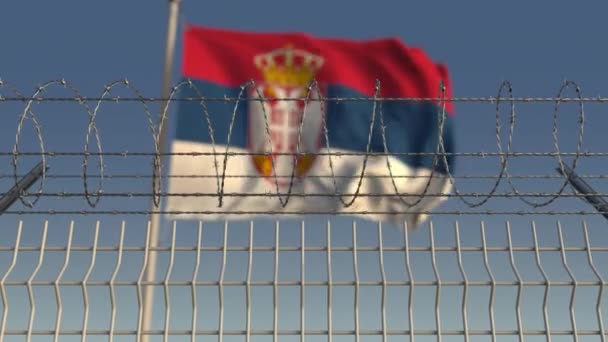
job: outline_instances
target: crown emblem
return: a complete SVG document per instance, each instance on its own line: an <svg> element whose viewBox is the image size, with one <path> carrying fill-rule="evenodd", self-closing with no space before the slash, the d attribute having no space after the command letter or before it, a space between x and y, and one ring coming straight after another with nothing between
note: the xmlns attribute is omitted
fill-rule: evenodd
<svg viewBox="0 0 608 342"><path fill-rule="evenodd" d="M322 57L302 50L295 49L291 45L266 53L254 56L254 62L257 68L261 71L265 81L270 84L281 86L300 86L307 87L314 78L316 73L323 65L324 61Z"/></svg>

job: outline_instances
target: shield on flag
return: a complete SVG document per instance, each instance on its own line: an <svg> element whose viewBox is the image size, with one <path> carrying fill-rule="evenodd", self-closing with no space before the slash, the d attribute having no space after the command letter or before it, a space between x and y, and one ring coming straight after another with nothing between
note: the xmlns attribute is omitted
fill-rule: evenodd
<svg viewBox="0 0 608 342"><path fill-rule="evenodd" d="M254 57L254 63L265 79L257 84L256 89L250 89L250 98L257 99L262 95L263 101L252 100L249 105L249 125L248 130L249 148L252 153L252 160L254 168L263 178L274 184L275 178L280 187L288 186L293 174L295 182L300 180L312 169L320 147L323 121L325 110L323 89L314 88L309 95L309 86L316 74L323 64L323 57L288 46Z"/></svg>

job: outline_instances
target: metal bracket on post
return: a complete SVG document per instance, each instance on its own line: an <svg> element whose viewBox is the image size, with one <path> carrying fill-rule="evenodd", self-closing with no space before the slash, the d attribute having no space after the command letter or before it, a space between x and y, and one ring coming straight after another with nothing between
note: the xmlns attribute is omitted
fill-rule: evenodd
<svg viewBox="0 0 608 342"><path fill-rule="evenodd" d="M0 199L0 215L4 213L19 197L20 195L30 187L48 170L48 165L45 169L42 162L40 162L22 178L3 196Z"/></svg>
<svg viewBox="0 0 608 342"><path fill-rule="evenodd" d="M596 191L574 172L570 168L563 164L564 171L568 174L564 174L561 168L556 168L557 171L562 175L566 177L569 182L574 188L577 192L583 194L585 200L590 204L608 220L608 202L598 195Z"/></svg>
<svg viewBox="0 0 608 342"><path fill-rule="evenodd" d="M159 243L161 215L157 213L151 213L150 222L150 237L149 256L145 276L145 281L149 284L144 287L143 310L143 317L141 330L143 342L148 342L150 336L143 333L150 330L153 314L154 288L150 283L154 281L156 273L157 253L156 249ZM172 77L172 71L179 14L180 0L168 0L169 7L165 54L161 93L161 118L167 106L170 93L170 88ZM158 129L159 135L159 143L160 162L162 166L162 154L163 156L166 137L166 120L160 122ZM154 189L159 189L161 181L160 177L156 177L154 181ZM158 204L158 209L162 208L162 197L160 197ZM153 212L156 208L153 197L151 208Z"/></svg>

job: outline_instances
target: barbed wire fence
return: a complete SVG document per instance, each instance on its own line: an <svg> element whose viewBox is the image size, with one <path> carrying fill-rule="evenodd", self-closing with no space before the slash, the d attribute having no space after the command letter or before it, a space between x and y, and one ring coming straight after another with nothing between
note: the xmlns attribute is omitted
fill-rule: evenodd
<svg viewBox="0 0 608 342"><path fill-rule="evenodd" d="M496 97L471 97L422 99L382 97L379 82L372 98L319 98L323 101L369 102L371 116L383 117L379 103L432 101L462 105L491 105L493 130L479 129L478 150L453 152L452 156L473 161L447 173L453 189L446 204L431 212L431 220L415 230L322 213L306 215L281 209L273 213L242 210L233 214L272 214L270 217L225 222L163 221L164 239L160 245L150 243L148 214L188 214L162 210L161 199L177 196L217 198L220 206L223 197L272 197L283 204L292 197L329 196L337 199L380 196L414 202L421 194L389 193L383 194L359 193L300 194L280 191L269 193L229 193L219 187L204 193L169 193L164 184L170 178L216 178L221 185L228 178L251 178L256 176L227 174L221 167L190 175L171 175L166 172L167 157L185 155L197 158L209 153L161 153L159 128L169 119L169 106L188 101L200 104L200 118L213 131L207 108L210 103L223 103L229 117L249 101L266 101L272 99L236 97L179 97L180 89L195 87L189 80L175 84L168 99L145 97L132 83L122 80L105 86L100 96L86 97L65 79L44 83L28 96L5 82L0 83L0 144L0 183L2 195L25 174L29 164L41 162L45 171L35 190L21 193L16 203L1 215L4 234L0 248L1 340L64 339L140 340L142 336L178 340L332 340L460 339L562 339L606 341L608 240L606 210L597 210L583 201L586 195L570 190L567 178L554 171L570 168L595 186L597 197L608 196L605 184L608 152L598 127L588 126L588 106L608 103L608 97L584 98L578 84L565 81L555 97L515 97L510 82L502 82ZM534 144L527 135L528 116L517 115L517 105L550 105L549 128L532 133L550 135L550 142ZM149 330L142 330L144 288L155 286L153 324ZM560 136L559 111L570 107L569 117L575 117L574 134ZM143 279L151 252L157 252L158 273L154 282ZM443 163L448 155L440 138L433 156L435 165ZM366 175L344 176L329 170L326 175L317 175L334 181L347 176L360 181ZM211 154L221 159L239 155L227 147ZM340 157L328 146L317 154L321 158ZM396 155L396 153L372 152L358 153L359 157ZM40 114L38 105L53 113L53 119ZM131 119L135 110L143 111L146 119ZM516 149L517 137L526 142L523 151ZM483 173L493 160L497 173ZM68 92L69 96L46 96L53 91ZM563 144L575 145L574 152L565 152ZM70 115L77 110L86 113L77 119ZM495 152L485 152L489 138ZM218 213L216 207L198 214ZM565 97L567 90L575 91L575 97ZM280 178L293 179L293 175L276 175ZM445 110L437 117L445 121ZM289 101L315 99L277 99ZM254 86L250 81L242 89Z"/></svg>

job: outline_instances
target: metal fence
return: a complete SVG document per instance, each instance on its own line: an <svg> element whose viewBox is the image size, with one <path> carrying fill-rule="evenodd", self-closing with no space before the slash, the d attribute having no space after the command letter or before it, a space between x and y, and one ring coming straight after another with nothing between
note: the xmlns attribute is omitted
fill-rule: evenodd
<svg viewBox="0 0 608 342"><path fill-rule="evenodd" d="M335 230L329 222L323 225L281 228L290 230L287 241L300 239L300 243L280 243L284 230L264 224L256 237L257 226L231 228L227 225L208 229L202 224L194 229L181 229L188 238L179 243L178 225L173 229L169 246L153 248L158 252L162 271L157 281L143 281L143 272L151 247L147 244L126 244L125 225L111 231L115 243L99 243L104 232L95 225L91 242L74 244L74 226L70 225L65 244L49 245L50 229L45 224L36 245L24 245L22 240L28 229L21 224L14 230L15 240L1 249L5 271L0 282L3 304L1 337L18 336L117 336L139 337L142 333L174 338L195 336L220 340L239 336L249 340L262 335L275 339L294 336L304 340L312 337L365 339L375 336L385 340L395 336L410 338L463 336L466 341L480 335L495 339L506 336L522 339L543 334L548 340L565 335L578 339L593 335L605 342L606 334L606 266L608 256L603 227L594 230L585 225L565 227L558 223L557 230L547 227L507 225L490 229L486 225L442 227L440 232L432 223L426 230L426 240L418 233L414 239L408 231L386 231L380 227L341 226ZM155 322L149 331L142 332L142 288L154 285L160 290L155 301ZM306 236L326 234L325 241L310 241ZM553 233L550 239L539 237L539 229ZM269 244L256 244L256 240L275 240ZM567 245L564 234L578 243ZM236 242L228 243L231 230ZM604 243L592 242L603 235ZM212 242L204 242L207 234ZM543 240L558 240L555 244Z"/></svg>
<svg viewBox="0 0 608 342"><path fill-rule="evenodd" d="M153 241L147 214L164 212L151 204L173 195L164 190L164 181L173 177L162 168L161 157L173 155L162 151L158 123L167 120L170 106L186 100L204 104L218 100L236 108L243 99L178 98L179 88L192 86L186 81L175 86L169 99L146 98L127 80L105 86L101 96L85 97L75 87L62 80L42 84L30 97L1 82L0 187L10 189L33 163L51 165L37 191L23 192L1 218L3 234L0 244L0 292L2 296L1 340L84 339L139 340L144 336L175 340L341 340L452 340L561 339L606 341L608 238L605 209L592 207L582 199L605 197L606 166L601 109L608 98L584 98L578 85L566 81L555 97L515 97L508 81L501 85L497 97L437 99L457 102L457 119L478 125L454 155L464 161L449 177L455 189L445 205L432 212L431 220L414 230L344 216L282 216L223 222L161 221L160 241ZM591 195L569 190L568 179L554 170L566 170L568 165L597 190ZM153 313L149 327L144 327L145 288L156 288L152 300ZM425 99L388 99L377 96L369 99L324 99L342 101L420 101ZM152 280L144 275L151 262L159 268ZM517 115L516 106L534 106ZM211 169L208 175L188 177L221 177ZM564 97L567 90L573 89L576 97ZM502 107L508 107L509 115L501 118ZM163 112L162 118L155 119L153 112ZM47 94L68 91L69 96ZM567 110L563 120L557 110ZM539 143L535 137L550 137ZM439 146L435 156L444 156ZM486 151L496 145L497 152Z"/></svg>

